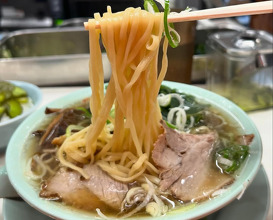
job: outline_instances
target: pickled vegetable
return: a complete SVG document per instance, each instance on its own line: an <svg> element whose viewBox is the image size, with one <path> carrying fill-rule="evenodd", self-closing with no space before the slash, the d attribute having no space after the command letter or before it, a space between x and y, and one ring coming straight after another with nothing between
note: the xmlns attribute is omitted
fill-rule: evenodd
<svg viewBox="0 0 273 220"><path fill-rule="evenodd" d="M22 97L15 99L20 103L22 104L27 103L29 102L29 98L27 97Z"/></svg>
<svg viewBox="0 0 273 220"><path fill-rule="evenodd" d="M22 88L15 85L9 82L5 81L0 81L0 119L5 115L10 118L13 118L23 113L23 109L22 105L25 104L29 103L29 100L27 92Z"/></svg>
<svg viewBox="0 0 273 220"><path fill-rule="evenodd" d="M23 89L19 87L16 86L13 90L12 92L12 96L15 97L22 97L27 96L27 92Z"/></svg>
<svg viewBox="0 0 273 220"><path fill-rule="evenodd" d="M0 103L2 103L5 99L5 93L4 92L0 92Z"/></svg>
<svg viewBox="0 0 273 220"><path fill-rule="evenodd" d="M21 105L18 101L14 99L11 99L6 102L6 111L7 115L11 118L13 118L21 114L23 109Z"/></svg>
<svg viewBox="0 0 273 220"><path fill-rule="evenodd" d="M2 106L0 106L0 120L1 118L5 112L5 108Z"/></svg>

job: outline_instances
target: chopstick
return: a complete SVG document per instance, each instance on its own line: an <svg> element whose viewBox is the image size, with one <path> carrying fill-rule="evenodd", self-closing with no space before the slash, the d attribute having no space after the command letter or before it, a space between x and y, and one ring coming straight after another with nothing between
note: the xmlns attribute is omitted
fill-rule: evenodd
<svg viewBox="0 0 273 220"><path fill-rule="evenodd" d="M194 11L182 13L174 14L170 14L168 17L168 21L171 23L190 21L200 20L205 19L213 19L218 18L233 17L247 15L253 15L262 14L273 13L273 1L271 0L267 1L251 3L236 5L221 7L209 9ZM84 22L84 26L87 31L88 29L88 22ZM97 30L101 27L98 21L95 26Z"/></svg>
<svg viewBox="0 0 273 220"><path fill-rule="evenodd" d="M187 12L180 14L170 14L168 17L168 21L172 23L179 22L190 21L206 19L211 19L220 18L231 17L247 15L253 15L260 14L273 13L273 1L265 1L263 2L259 2L251 3L221 7L215 8L196 11Z"/></svg>

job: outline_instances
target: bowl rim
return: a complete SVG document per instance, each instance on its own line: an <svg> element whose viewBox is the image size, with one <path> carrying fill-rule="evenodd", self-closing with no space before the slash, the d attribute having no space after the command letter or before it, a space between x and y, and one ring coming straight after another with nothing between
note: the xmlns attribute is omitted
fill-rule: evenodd
<svg viewBox="0 0 273 220"><path fill-rule="evenodd" d="M203 217L216 211L223 207L242 195L248 185L252 182L258 171L261 163L262 153L262 144L260 135L255 125L245 112L232 102L223 97L204 89L190 85L175 82L163 81L162 84L179 90L192 95L196 97L212 104L217 108L222 110L231 117L235 119L245 131L251 131L255 134L254 143L254 149L248 160L248 166L251 165L251 169L246 173L241 174L242 177L235 181L229 188L229 191L212 199L204 202L198 205L200 208L193 211L184 211L183 212L175 210L171 211L166 215L155 219L168 219L172 220L183 219L194 219ZM95 214L86 214L80 211L74 211L76 210L56 203L44 200L39 197L37 192L27 179L23 169L18 168L24 165L22 161L20 161L21 154L24 154L26 150L23 149L23 144L27 137L24 137L33 128L40 123L39 116L43 113L45 106L28 117L15 131L8 145L6 155L6 163L8 175L11 183L20 196L29 204L44 214L60 219L96 219ZM91 95L91 91L90 86L76 91L55 100L46 105L49 106L59 107L71 104L81 100ZM18 144L18 136L22 135L24 136ZM141 219L151 219L151 217L141 217ZM36 123L35 124L29 125L31 121ZM14 150L14 144L18 149ZM17 146L15 145L21 144L21 146Z"/></svg>
<svg viewBox="0 0 273 220"><path fill-rule="evenodd" d="M3 81L9 82L15 85L23 88L23 89L27 88L36 93L36 94L38 98L36 102L32 104L34 105L26 111L25 111L21 114L20 115L2 122L0 122L0 128L6 125L11 124L22 119L23 118L27 116L36 109L39 107L42 101L42 93L39 87L31 83L22 81L12 80L5 80ZM30 95L28 94L28 96L32 96Z"/></svg>

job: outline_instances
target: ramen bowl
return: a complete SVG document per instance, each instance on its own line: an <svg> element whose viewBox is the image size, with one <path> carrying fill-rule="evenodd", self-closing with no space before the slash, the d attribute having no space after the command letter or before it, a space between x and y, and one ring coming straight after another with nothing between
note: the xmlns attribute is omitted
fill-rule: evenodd
<svg viewBox="0 0 273 220"><path fill-rule="evenodd" d="M203 100L221 111L230 118L238 123L245 134L254 134L255 136L250 146L250 156L244 164L238 177L233 184L228 187L226 191L216 197L200 203L192 208L186 209L182 207L169 212L165 215L160 217L154 217L144 216L137 219L166 219L170 220L193 219L198 219L208 215L222 208L237 198L241 197L245 190L253 180L260 167L262 152L262 148L261 139L258 131L254 124L245 113L237 106L228 100L216 94L201 88L189 85L164 81L164 85L177 89L188 94L194 95L198 99ZM6 156L6 164L8 176L12 185L20 196L33 207L43 213L53 218L58 219L75 220L73 219L84 220L93 220L98 218L95 213L88 213L53 201L49 201L39 197L39 187L35 187L29 180L26 174L26 164L30 154L26 142L30 133L34 131L43 120L45 107L36 111L19 126L13 135L8 146ZM47 105L47 107L58 108L65 107L77 102L90 96L90 88L84 88L54 101ZM133 217L128 219L135 219Z"/></svg>
<svg viewBox="0 0 273 220"><path fill-rule="evenodd" d="M32 100L32 106L27 109L25 109L22 113L16 117L0 122L0 149L5 147L7 146L11 136L21 122L36 109L41 104L42 98L42 94L39 88L33 84L21 81L8 81L13 84L22 88L28 93L28 97Z"/></svg>

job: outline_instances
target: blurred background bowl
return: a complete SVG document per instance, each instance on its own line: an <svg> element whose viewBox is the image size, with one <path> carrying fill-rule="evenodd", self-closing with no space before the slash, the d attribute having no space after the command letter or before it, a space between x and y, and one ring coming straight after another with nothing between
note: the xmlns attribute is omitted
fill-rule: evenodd
<svg viewBox="0 0 273 220"><path fill-rule="evenodd" d="M41 104L42 98L42 93L40 89L37 86L30 83L25 82L21 81L7 81L17 86L22 88L28 93L28 97L30 97L33 103L33 106L27 110L26 109L23 113L16 117L2 122L0 122L0 149L5 148L8 144L9 140L13 133L21 122L36 109Z"/></svg>

